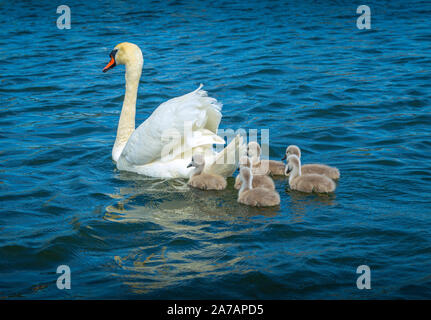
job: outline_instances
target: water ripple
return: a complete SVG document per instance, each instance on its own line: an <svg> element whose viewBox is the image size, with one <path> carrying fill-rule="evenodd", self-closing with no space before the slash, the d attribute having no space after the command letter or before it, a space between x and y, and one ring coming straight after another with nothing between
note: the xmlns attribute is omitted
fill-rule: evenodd
<svg viewBox="0 0 431 320"><path fill-rule="evenodd" d="M80 0L68 2L73 14L71 30L58 30L53 22L56 7L48 3L4 3L0 44L0 145L0 199L3 207L0 217L0 298L58 298L291 298L298 299L430 298L431 225L429 203L431 168L430 92L431 58L428 46L431 37L426 18L431 10L428 2L407 3L399 1L372 3L373 21L372 30L357 30L355 8L343 2L327 3L308 1L297 4L229 1L203 6L200 1L160 3L86 2ZM270 158L279 160L290 143L302 147L304 163L322 162L339 167L342 174L334 196L307 195L290 190L284 177L274 180L282 201L278 208L256 209L237 204L233 178L228 180L228 188L220 192L191 191L184 180L153 179L117 170L110 156L124 94L124 69L119 66L106 75L101 72L113 47L121 41L136 42L143 50L145 61L138 97L137 122L143 122L162 101L189 92L204 82L206 91L224 103L221 128L270 129ZM373 290L364 294L354 286L357 265L369 264L373 271ZM57 265L68 264L73 271L73 293L59 292L55 285Z"/></svg>

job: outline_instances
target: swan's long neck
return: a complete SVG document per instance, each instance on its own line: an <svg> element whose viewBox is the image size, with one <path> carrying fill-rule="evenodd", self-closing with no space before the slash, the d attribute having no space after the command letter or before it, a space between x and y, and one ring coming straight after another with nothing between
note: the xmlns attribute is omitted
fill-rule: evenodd
<svg viewBox="0 0 431 320"><path fill-rule="evenodd" d="M112 153L112 157L117 162L129 138L135 129L136 104L138 88L142 70L142 63L138 63L126 65L126 71L125 75L126 83L126 90L122 109L117 130L117 134Z"/></svg>

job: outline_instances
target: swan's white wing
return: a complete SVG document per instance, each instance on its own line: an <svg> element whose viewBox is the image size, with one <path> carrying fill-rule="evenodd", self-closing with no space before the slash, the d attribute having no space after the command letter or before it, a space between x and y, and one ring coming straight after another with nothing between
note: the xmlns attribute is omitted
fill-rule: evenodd
<svg viewBox="0 0 431 320"><path fill-rule="evenodd" d="M162 158L162 154L173 153L178 155L187 150L200 145L209 145L225 142L215 134L221 119L221 109L222 105L215 99L207 96L206 91L201 90L202 84L198 89L188 94L167 101L162 104L133 132L121 154L119 162L127 162L128 165L141 166ZM188 136L184 136L185 128L190 128ZM181 140L182 149L178 149Z"/></svg>
<svg viewBox="0 0 431 320"><path fill-rule="evenodd" d="M220 144L224 145L225 141L220 137L216 135L211 131L206 129L200 129L195 131L192 131L191 135L185 136L181 136L180 139L170 141L171 145L166 144L165 146L167 151L166 153L162 152L161 161L166 162L170 161L174 159L183 158L191 158L193 151L205 152L209 152L213 157L214 153L211 147L215 144Z"/></svg>
<svg viewBox="0 0 431 320"><path fill-rule="evenodd" d="M240 156L246 153L246 146L243 142L242 137L237 136L227 147L220 152L216 154L212 148L212 146L205 146L194 148L181 156L171 160L167 159L164 161L155 161L146 165L138 166L128 165L126 162L121 164L123 170L130 171L149 176L165 178L188 178L194 169L186 167L190 163L193 152L198 152L206 154L205 158L206 162L205 168L205 172L221 175L225 177L231 176L237 167Z"/></svg>

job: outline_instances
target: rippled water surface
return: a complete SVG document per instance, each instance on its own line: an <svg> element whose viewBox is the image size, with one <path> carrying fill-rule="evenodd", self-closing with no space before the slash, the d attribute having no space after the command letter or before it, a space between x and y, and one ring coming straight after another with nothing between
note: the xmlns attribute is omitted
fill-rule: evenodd
<svg viewBox="0 0 431 320"><path fill-rule="evenodd" d="M72 11L72 29L56 29L56 3L0 2L0 194L0 298L52 299L63 298L326 298L431 298L431 141L430 89L431 85L431 6L429 2L393 1L370 3L372 30L357 30L356 6L349 1L302 1L292 4L269 1L226 1L205 5L202 1L144 2L137 4L127 1L65 1ZM254 209L237 204L232 177L225 192L190 191L184 180L159 180L117 170L110 157L124 92L124 67L118 67L105 74L101 72L114 45L127 40L142 47L145 63L138 96L137 123L142 123L161 102L193 90L202 82L209 94L224 103L221 128L270 129L270 159L280 159L289 143L302 146L304 163L321 162L339 167L342 176L332 196L307 195L289 190L286 178L274 180L282 202L278 208ZM369 264L372 274L371 290L356 289L356 267ZM58 265L69 265L72 272L72 289L60 291L56 286Z"/></svg>

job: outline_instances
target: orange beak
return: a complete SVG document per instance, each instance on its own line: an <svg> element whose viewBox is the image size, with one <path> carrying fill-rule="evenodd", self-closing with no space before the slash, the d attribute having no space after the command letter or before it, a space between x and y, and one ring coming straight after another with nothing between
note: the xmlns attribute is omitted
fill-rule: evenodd
<svg viewBox="0 0 431 320"><path fill-rule="evenodd" d="M116 66L116 62L113 56L111 54L111 59L109 63L104 67L103 72L105 72L109 70L110 69L114 68Z"/></svg>

